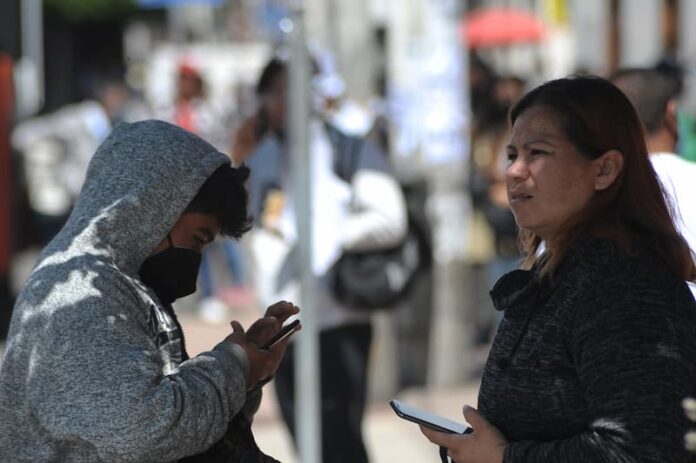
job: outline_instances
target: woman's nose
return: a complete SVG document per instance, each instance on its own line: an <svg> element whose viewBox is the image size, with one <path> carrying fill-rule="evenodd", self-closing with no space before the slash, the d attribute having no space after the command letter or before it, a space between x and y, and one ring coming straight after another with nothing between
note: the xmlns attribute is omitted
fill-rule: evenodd
<svg viewBox="0 0 696 463"><path fill-rule="evenodd" d="M522 158L517 158L507 167L506 172L506 178L509 180L522 180L526 179L529 175L529 170L526 162Z"/></svg>

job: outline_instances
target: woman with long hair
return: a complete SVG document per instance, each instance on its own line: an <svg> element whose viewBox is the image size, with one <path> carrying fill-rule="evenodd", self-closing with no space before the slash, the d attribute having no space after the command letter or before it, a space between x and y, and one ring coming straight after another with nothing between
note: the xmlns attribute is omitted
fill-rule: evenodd
<svg viewBox="0 0 696 463"><path fill-rule="evenodd" d="M512 133L507 149L506 183L509 201L520 230L520 244L526 256L521 268L503 276L490 292L496 309L505 311L485 367L479 394L479 411L467 407L464 414L474 431L466 436L441 434L422 427L422 432L432 441L445 448L456 463L501 462L696 462L696 457L685 450L684 437L689 425L680 403L696 389L696 304L685 282L696 278L693 255L673 224L672 215L648 158L640 121L628 99L611 82L595 77L577 77L549 81L526 94L509 113Z"/></svg>

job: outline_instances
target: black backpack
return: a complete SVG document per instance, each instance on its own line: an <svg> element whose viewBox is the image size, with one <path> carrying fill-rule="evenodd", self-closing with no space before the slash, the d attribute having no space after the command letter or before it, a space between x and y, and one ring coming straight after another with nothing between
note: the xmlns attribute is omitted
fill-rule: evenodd
<svg viewBox="0 0 696 463"><path fill-rule="evenodd" d="M345 252L334 265L329 274L329 282L336 299L359 311L369 311L395 308L399 302L408 298L410 290L419 273L430 265L430 246L427 232L422 222L416 219L413 208L407 207L408 227L404 240L396 246L385 249L365 251ZM334 149L334 171L341 178L350 184L360 162L360 155L384 156L377 163L388 164L386 154L374 145L370 146L370 153L362 152L371 142L364 139L347 135L327 124L328 134Z"/></svg>

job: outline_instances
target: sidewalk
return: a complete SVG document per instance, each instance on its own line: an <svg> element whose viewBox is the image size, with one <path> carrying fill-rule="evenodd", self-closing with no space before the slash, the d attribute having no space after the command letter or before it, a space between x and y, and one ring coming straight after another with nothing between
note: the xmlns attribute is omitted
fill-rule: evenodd
<svg viewBox="0 0 696 463"><path fill-rule="evenodd" d="M421 434L417 425L401 419L396 416L387 402L374 402L369 405L365 422L364 431L371 463L390 463L396 461L403 463L416 463L439 462L438 449ZM273 387L269 386L264 389L264 397L260 409L255 418L253 430L260 448L266 453L284 463L299 463L292 446L290 438L280 417ZM418 389L400 393L397 398L416 406L456 421L463 422L462 406L466 404L476 405L478 386L477 382L439 391ZM223 339L231 331L227 323L212 324L204 322L192 310L186 310L181 314L180 319L186 334L187 348L191 355L207 350ZM240 307L230 311L230 319L239 320L245 328L260 315L256 307Z"/></svg>
<svg viewBox="0 0 696 463"><path fill-rule="evenodd" d="M369 407L365 423L364 431L371 463L416 463L439 462L438 449L421 434L417 425L398 418L387 404L375 404ZM478 385L465 385L458 388L441 392L412 391L398 395L400 399L419 407L462 423L462 405L476 403ZM300 463L290 445L289 437L283 425L275 416L275 397L271 406L268 399L272 392L272 387L265 397L268 415L255 420L254 431L258 444L263 451L284 463Z"/></svg>

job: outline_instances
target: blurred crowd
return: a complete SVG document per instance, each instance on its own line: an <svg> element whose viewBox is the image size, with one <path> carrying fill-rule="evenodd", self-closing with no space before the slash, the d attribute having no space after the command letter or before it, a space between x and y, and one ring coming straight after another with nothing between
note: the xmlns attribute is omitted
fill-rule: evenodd
<svg viewBox="0 0 696 463"><path fill-rule="evenodd" d="M23 121L15 126L10 140L19 157L20 248L38 250L47 244L65 224L78 197L93 153L119 123L153 119L165 120L201 137L220 151L229 155L235 164L248 163L252 168L250 181L251 199L257 226L266 232L238 241L222 237L203 251L197 291L192 304L194 313L208 323L223 323L233 317L235 307L265 305L284 293L260 276L266 269L273 254L284 255L290 251L278 245L278 236L288 233L288 179L277 173L288 168L282 154L285 147L286 74L283 50L277 50L265 66L234 88L232 102L211 97L206 66L196 56L180 54L171 67L174 89L168 102L150 100L134 91L121 79L105 79L95 86L93 98ZM537 81L537 77L498 72L484 57L471 52L468 62L468 90L471 114L466 199L473 207L472 223L480 243L472 263L486 293L501 276L519 267L522 258L516 221L510 209L505 179L511 130L509 119L510 110ZM657 133L648 150L664 156L650 158L656 171L696 171L689 149L696 135L687 115L679 110L680 95L684 92L683 69L665 59L647 69L623 69L608 77L627 94L639 111L655 112L655 124L644 118L646 133ZM363 104L350 99L330 52L313 50L311 87L314 123L310 126L316 153L331 149L331 131L320 125L325 122L346 135L372 143L387 154L386 163L394 162L389 143L390 114L379 104ZM340 351L342 345L349 345L357 355L349 360L359 363L341 368L338 353L324 367L336 382L357 381L359 393L345 402L365 407L368 357L372 335L368 316L353 316L349 321L329 313L321 329L332 330L330 340L321 339L324 352ZM410 184L390 172L394 185L389 180L360 177L365 187L362 207L379 209L390 222L374 228L384 241L402 239L406 226ZM336 254L341 247L329 239L347 231L335 229L339 213L335 206L351 194L332 185L315 204L322 218L316 226L324 254ZM485 297L476 308L475 344L487 349L502 317ZM290 348L287 361L277 375L283 415L291 431L294 423L293 352ZM351 448L359 454L345 461L367 461L360 434L361 411L344 426L358 431L350 445L326 441L324 445L346 455ZM696 223L692 199L679 200L674 212L683 218L682 234L696 250ZM400 372L399 387L424 384L422 338L410 344L420 364ZM395 315L404 336L429 313L411 309L406 316ZM432 287L431 261L420 263L428 268L421 280L426 287L411 303L428 305ZM689 198L690 179L674 181L661 178L665 188L678 198ZM660 103L638 103L640 95L659 88ZM313 180L319 186L334 174L326 160L326 170ZM30 265L14 273L14 288L20 287ZM264 178L257 191L252 191L259 175L278 175L277 180ZM428 235L432 227L423 213L419 218ZM677 168L668 166L675 156L681 162ZM335 394L340 396L342 384L335 384ZM370 249L368 240L355 246ZM279 165L271 168L268 159L274 159ZM325 420L344 419L330 414ZM264 158L258 152L274 152Z"/></svg>
<svg viewBox="0 0 696 463"><path fill-rule="evenodd" d="M173 82L170 100L135 91L120 77L101 78L93 88L93 97L23 121L13 128L11 142L18 155L18 223L18 249L37 249L47 244L65 222L81 187L90 158L99 145L119 122L131 122L152 118L168 121L199 135L221 151L232 155L248 149L249 130L261 135L272 121L256 120L253 128L248 121L263 103L255 88L262 68L234 83L231 100L211 97L207 63L193 53L180 53L172 58L171 75L163 77ZM470 52L468 64L468 85L471 116L466 194L473 207L472 227L479 242L471 262L477 270L484 292L502 275L517 267L521 258L517 238L517 226L508 205L504 179L506 164L505 148L509 138L508 111L539 77L498 72L485 55ZM195 305L200 318L217 324L229 318L231 307L255 304L256 293L249 243L220 238L203 256ZM311 87L314 108L323 118L348 135L369 138L389 154L390 115L386 105L374 101L367 105L351 99L330 50L313 49L312 53L313 73ZM670 59L657 62L651 70L671 81L667 97L674 108L675 153L684 159L691 160L691 147L696 137L688 113L678 110L680 96L684 91L683 70ZM476 342L486 345L498 322L484 297L476 311ZM420 208L419 220L427 235L431 228L423 210L424 186L400 180L405 193L413 189L416 206L409 205L410 210ZM14 272L13 288L18 289L25 274L21 270ZM405 372L401 381L406 385L424 380L411 378L414 372ZM400 321L404 336L416 322ZM288 52L281 49L270 55L282 56ZM258 220L267 220L267 211ZM400 161L390 155L391 162Z"/></svg>

